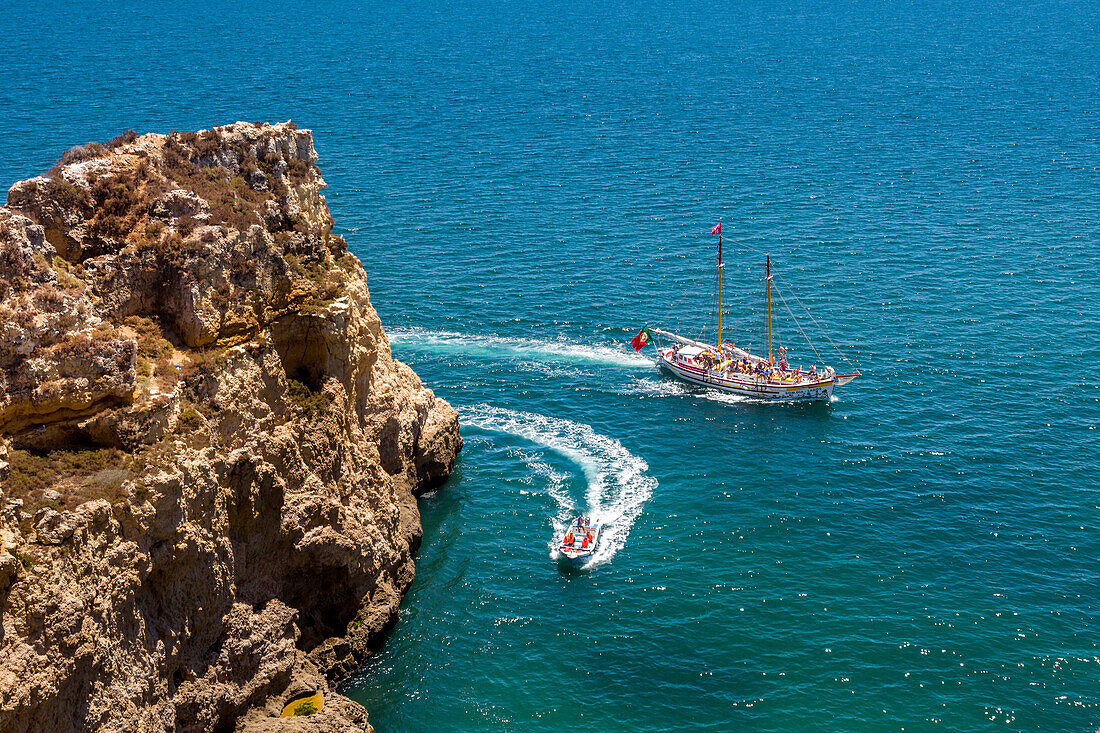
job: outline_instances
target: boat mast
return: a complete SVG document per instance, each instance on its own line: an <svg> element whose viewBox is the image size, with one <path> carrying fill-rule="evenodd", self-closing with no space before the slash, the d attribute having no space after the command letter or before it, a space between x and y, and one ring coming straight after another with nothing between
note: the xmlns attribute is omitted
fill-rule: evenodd
<svg viewBox="0 0 1100 733"><path fill-rule="evenodd" d="M718 330L718 348L720 353L722 346L722 271L723 267L722 258L722 237L721 230L719 227L718 253L717 266L717 286L718 308L717 316Z"/></svg>
<svg viewBox="0 0 1100 733"><path fill-rule="evenodd" d="M768 338L768 363L773 364L772 343L772 330L771 307L771 285L770 262L770 255L766 255L766 298L767 316Z"/></svg>

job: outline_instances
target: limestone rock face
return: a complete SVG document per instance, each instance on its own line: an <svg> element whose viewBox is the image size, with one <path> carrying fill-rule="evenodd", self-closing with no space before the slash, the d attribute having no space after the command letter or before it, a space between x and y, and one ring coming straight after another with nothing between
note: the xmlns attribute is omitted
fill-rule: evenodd
<svg viewBox="0 0 1100 733"><path fill-rule="evenodd" d="M0 731L225 731L368 730L366 710L334 692L329 684L362 663L396 619L399 601L412 579L421 532L415 495L445 480L461 447L456 412L391 355L387 339L369 299L364 270L332 232L311 133L291 125L237 124L198 133L135 136L72 150L50 174L13 185L0 219ZM279 718L287 701L323 691L324 707L308 717Z"/></svg>

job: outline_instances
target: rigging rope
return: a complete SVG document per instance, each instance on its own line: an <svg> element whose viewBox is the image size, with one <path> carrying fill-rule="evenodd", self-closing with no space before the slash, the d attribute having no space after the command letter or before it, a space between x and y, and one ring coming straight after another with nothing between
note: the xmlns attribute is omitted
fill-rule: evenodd
<svg viewBox="0 0 1100 733"><path fill-rule="evenodd" d="M796 326L818 359L824 366L825 360L816 349L812 342L806 334L783 296L778 284L773 282L776 292L779 296L781 301L788 311L792 318Z"/></svg>
<svg viewBox="0 0 1100 733"><path fill-rule="evenodd" d="M858 372L858 368L839 348L828 333L799 298L786 280L775 273L773 277L773 283L776 287L776 291L799 331L819 360L825 361L801 326L781 292L776 280L781 279L793 298L803 309L809 318L821 332L842 360ZM684 303L693 297L698 293L697 284L700 278L696 277L690 287L686 289L680 299L673 304L662 318L662 322L668 322L673 312L679 312L682 318L678 320L677 330L684 330L683 325L689 327L693 324L683 324ZM702 328L702 334L697 340L706 342L706 334L716 329L715 317L716 309L712 308ZM727 244L762 255L769 255L767 251L758 249L738 240L727 240ZM743 328L746 313L738 317L730 313L734 333L743 333L750 336ZM717 297L717 283L714 279L711 292L712 303L716 305ZM748 347L751 349L751 340Z"/></svg>
<svg viewBox="0 0 1100 733"><path fill-rule="evenodd" d="M738 240L732 240L733 246L740 247L761 255L767 255L770 253L768 251L762 250L757 249Z"/></svg>
<svg viewBox="0 0 1100 733"><path fill-rule="evenodd" d="M675 311L683 312L683 307L686 302L695 295L695 284L698 278L692 281L692 286L684 290L679 299L672 304L660 321L662 324L667 323L670 319L671 314ZM677 323L677 330L682 330Z"/></svg>
<svg viewBox="0 0 1100 733"><path fill-rule="evenodd" d="M828 333L814 317L807 307L802 303L795 293L791 290L792 296L806 312L808 316L819 329L836 351L843 361L847 362L856 372L860 371L850 359L848 359L831 338ZM784 286L788 285L786 280L783 278Z"/></svg>
<svg viewBox="0 0 1100 733"><path fill-rule="evenodd" d="M684 289L679 299L674 302L659 321L664 328L670 321L670 317L675 311L681 316L674 321L674 330L682 333L686 332L697 341L708 342L707 334L716 330L715 318L717 299L717 280L712 275L707 278L711 280L710 291L712 307L708 309L706 319L700 328L698 321L685 323L684 314L696 312L689 307L684 307L689 300L696 301L700 293L699 282L705 276L697 276L691 279L689 287Z"/></svg>

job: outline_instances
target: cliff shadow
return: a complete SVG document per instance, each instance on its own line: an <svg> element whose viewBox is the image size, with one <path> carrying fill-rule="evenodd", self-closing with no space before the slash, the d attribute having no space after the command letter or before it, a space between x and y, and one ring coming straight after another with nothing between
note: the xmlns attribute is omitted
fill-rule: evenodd
<svg viewBox="0 0 1100 733"><path fill-rule="evenodd" d="M291 314L278 319L271 324L270 329L272 341L280 357L286 376L307 386L311 392L319 392L329 374L328 364L330 353L328 340L323 330L323 319L307 314Z"/></svg>

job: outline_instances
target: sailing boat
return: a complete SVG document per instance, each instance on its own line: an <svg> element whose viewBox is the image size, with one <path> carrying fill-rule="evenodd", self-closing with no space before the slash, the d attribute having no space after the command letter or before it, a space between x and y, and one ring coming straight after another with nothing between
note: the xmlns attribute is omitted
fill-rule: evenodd
<svg viewBox="0 0 1100 733"><path fill-rule="evenodd" d="M772 297L773 285L770 255L765 255L765 300L767 319L767 356L758 356L722 339L722 236L720 223L711 230L718 236L717 281L717 300L718 346L680 336L664 329L644 327L631 342L637 352L651 340L657 341L657 366L686 381L735 394L775 401L829 401L836 386L842 386L861 376L859 372L840 374L832 366L790 367L785 348L778 348L778 359L774 359L772 325ZM661 345L661 338L667 339L671 344Z"/></svg>

